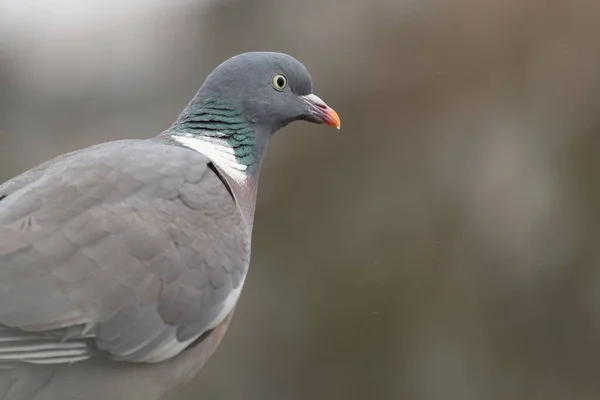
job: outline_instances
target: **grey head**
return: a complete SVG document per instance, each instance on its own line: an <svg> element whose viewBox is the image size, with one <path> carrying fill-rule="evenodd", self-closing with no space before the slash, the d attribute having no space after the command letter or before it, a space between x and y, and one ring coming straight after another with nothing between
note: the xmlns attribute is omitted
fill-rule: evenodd
<svg viewBox="0 0 600 400"><path fill-rule="evenodd" d="M311 76L305 66L290 55L272 52L251 52L234 56L217 67L207 78L197 94L190 104L192 107L203 104L207 99L219 99L240 110L246 118L256 126L259 126L269 133L273 133L293 121L304 120L316 123L326 123L338 127L340 122L338 116L312 93L313 87Z"/></svg>
<svg viewBox="0 0 600 400"><path fill-rule="evenodd" d="M302 120L314 123L323 123L339 128L340 120L336 112L328 106L312 92L313 86L311 77L305 66L293 57L283 53L267 52L250 52L235 56L222 63L208 76L198 92L170 129L166 133L175 136L190 147L194 147L204 153L228 173L230 169L246 172L242 178L247 178L257 174L269 138L272 134L293 121ZM234 164L223 159L227 153L233 153L235 157Z"/></svg>

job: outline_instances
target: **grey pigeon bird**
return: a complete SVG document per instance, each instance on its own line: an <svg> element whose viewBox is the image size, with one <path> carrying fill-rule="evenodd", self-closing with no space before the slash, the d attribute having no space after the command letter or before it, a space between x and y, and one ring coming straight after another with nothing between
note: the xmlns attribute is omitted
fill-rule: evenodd
<svg viewBox="0 0 600 400"><path fill-rule="evenodd" d="M259 170L270 136L290 122L301 120L341 127L338 115L312 92L312 80L305 66L290 56L278 53L258 52L241 54L224 62L211 73L194 98L170 128L153 139L113 141L60 156L0 185L0 399L21 400L155 400L197 373L223 337L244 283L250 260L250 245Z"/></svg>

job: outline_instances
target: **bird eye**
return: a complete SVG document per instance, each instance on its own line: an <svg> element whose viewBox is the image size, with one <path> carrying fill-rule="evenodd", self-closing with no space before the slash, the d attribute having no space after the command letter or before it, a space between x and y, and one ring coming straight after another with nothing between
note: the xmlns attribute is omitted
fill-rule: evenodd
<svg viewBox="0 0 600 400"><path fill-rule="evenodd" d="M286 76L282 74L276 74L272 77L272 81L271 83L274 89L280 91L284 90L287 86L288 82Z"/></svg>

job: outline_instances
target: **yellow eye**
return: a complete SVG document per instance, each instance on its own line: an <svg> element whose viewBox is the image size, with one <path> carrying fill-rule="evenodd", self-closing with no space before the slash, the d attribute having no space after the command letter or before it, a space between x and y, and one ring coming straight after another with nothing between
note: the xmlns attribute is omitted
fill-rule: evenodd
<svg viewBox="0 0 600 400"><path fill-rule="evenodd" d="M279 91L283 91L287 86L288 82L286 76L278 73L278 74L273 75L271 85L272 83L273 88Z"/></svg>

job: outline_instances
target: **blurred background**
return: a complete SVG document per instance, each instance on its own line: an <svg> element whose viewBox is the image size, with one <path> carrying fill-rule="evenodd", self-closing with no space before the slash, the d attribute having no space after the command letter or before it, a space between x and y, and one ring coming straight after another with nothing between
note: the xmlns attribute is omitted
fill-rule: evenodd
<svg viewBox="0 0 600 400"><path fill-rule="evenodd" d="M228 57L244 51L267 50L288 52L302 61L312 73L316 92L342 116L341 132L300 122L287 128L272 140L261 178L251 271L235 316L221 347L195 380L173 395L172 399L425 399L599 399L600 391L600 182L598 178L600 139L600 3L588 0L105 0L0 0L0 180L5 180L57 154L109 140L152 137L169 126L213 68Z"/></svg>

